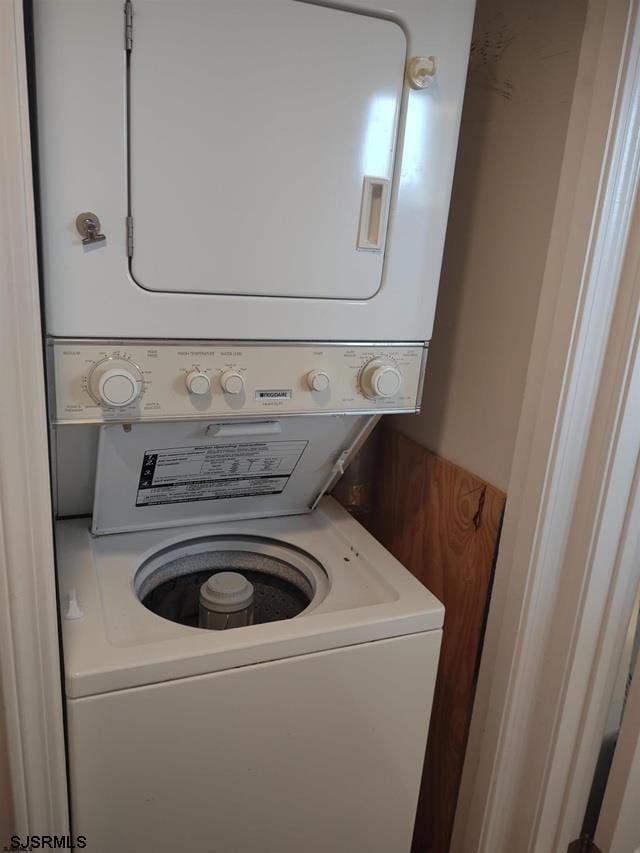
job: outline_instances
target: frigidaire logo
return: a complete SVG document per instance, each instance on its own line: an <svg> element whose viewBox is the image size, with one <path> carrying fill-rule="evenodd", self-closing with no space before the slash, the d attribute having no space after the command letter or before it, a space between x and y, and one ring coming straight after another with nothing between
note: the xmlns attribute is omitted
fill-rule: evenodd
<svg viewBox="0 0 640 853"><path fill-rule="evenodd" d="M292 398L292 389L281 389L275 390L258 389L255 393L256 400L269 400L273 399L278 400L287 400Z"/></svg>
<svg viewBox="0 0 640 853"><path fill-rule="evenodd" d="M12 835L9 844L4 846L4 851L62 850L83 849L87 846L86 836L82 835L75 836L65 835L30 835L23 837L16 835Z"/></svg>

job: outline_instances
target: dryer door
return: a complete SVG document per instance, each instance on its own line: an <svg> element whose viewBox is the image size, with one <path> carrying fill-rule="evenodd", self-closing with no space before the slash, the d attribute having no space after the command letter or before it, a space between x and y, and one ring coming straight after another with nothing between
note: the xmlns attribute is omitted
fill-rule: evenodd
<svg viewBox="0 0 640 853"><path fill-rule="evenodd" d="M129 57L128 108L130 207L134 235L131 274L140 287L153 291L360 300L372 297L381 286L388 205L391 194L406 50L404 31L392 21L291 0L162 0L133 0L134 47Z"/></svg>

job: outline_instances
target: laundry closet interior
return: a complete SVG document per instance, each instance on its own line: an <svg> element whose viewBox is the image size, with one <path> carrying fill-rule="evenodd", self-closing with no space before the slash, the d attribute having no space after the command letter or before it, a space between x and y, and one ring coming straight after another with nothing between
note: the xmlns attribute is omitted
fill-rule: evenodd
<svg viewBox="0 0 640 853"><path fill-rule="evenodd" d="M296 0L33 0L25 4L61 634L71 829L89 840L88 850L174 850L189 836L198 850L365 853L444 853L449 849L526 373L584 24L584 4L495 0L351 0L342 4Z"/></svg>

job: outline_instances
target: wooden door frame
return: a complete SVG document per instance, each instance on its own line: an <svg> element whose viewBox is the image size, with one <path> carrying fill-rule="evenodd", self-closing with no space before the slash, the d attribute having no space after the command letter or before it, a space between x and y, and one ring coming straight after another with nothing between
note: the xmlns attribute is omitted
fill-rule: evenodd
<svg viewBox="0 0 640 853"><path fill-rule="evenodd" d="M579 834L630 608L639 569L623 548L639 451L640 383L637 355L640 314L640 221L636 209L640 163L640 35L637 0L593 0L589 4L546 267L509 487L504 525L452 845L453 853L534 853L565 853L568 843Z"/></svg>
<svg viewBox="0 0 640 853"><path fill-rule="evenodd" d="M633 217L638 173L640 54L636 1L591 0L588 15L546 272L527 381L502 542L453 845L459 851L560 851L576 827L584 792L572 793L576 767L590 767L588 732L597 730L598 703L606 694L605 665L614 651L614 617L624 611L622 571L615 536L625 521L629 462L637 449L628 427L636 380L631 369L640 302L629 230L638 227ZM66 832L68 820L44 389L22 8L19 0L0 3L0 92L3 120L0 124L0 324L0 388L2 392L0 468L0 661L17 833Z"/></svg>

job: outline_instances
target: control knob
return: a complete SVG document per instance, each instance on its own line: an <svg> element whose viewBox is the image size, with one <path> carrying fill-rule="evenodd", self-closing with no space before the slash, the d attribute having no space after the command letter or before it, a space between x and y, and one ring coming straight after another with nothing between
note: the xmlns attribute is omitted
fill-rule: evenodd
<svg viewBox="0 0 640 853"><path fill-rule="evenodd" d="M123 408L131 404L140 396L143 386L142 376L139 368L127 359L114 357L104 359L96 364L89 375L89 389L95 401L110 407Z"/></svg>
<svg viewBox="0 0 640 853"><path fill-rule="evenodd" d="M362 373L361 383L364 394L368 397L374 399L381 399L394 397L400 390L402 383L402 375L395 365L381 359L374 359L366 365Z"/></svg>
<svg viewBox="0 0 640 853"><path fill-rule="evenodd" d="M242 393L244 386L244 380L242 375L235 371L230 370L224 372L221 377L221 385L225 393L235 395Z"/></svg>
<svg viewBox="0 0 640 853"><path fill-rule="evenodd" d="M191 394L198 395L205 395L210 392L211 384L209 376L205 373L196 369L187 374L185 381L188 390Z"/></svg>
<svg viewBox="0 0 640 853"><path fill-rule="evenodd" d="M319 392L326 391L330 385L330 377L326 372L316 369L309 372L306 377L306 380L309 390Z"/></svg>

